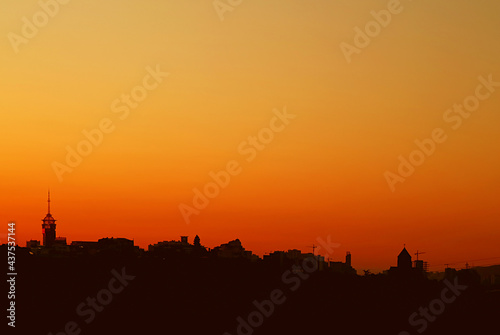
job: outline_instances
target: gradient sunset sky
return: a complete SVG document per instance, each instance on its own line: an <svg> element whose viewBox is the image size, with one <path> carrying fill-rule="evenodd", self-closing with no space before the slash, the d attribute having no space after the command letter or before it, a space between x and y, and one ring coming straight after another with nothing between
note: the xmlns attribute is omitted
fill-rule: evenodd
<svg viewBox="0 0 500 335"><path fill-rule="evenodd" d="M96 240L103 237L130 237L141 247L164 240L178 239L180 235L200 236L202 244L210 248L239 237L246 249L262 255L273 250L299 249L309 252L318 239L339 243L330 259L342 260L346 251L352 252L354 268L380 270L395 264L404 243L410 252L426 251L424 259L435 265L500 256L500 86L455 130L442 117L448 109L474 94L482 76L500 82L500 1L401 0L401 12L348 63L339 45L344 42L354 45L355 28L374 20L370 12L387 9L388 1L284 0L245 0L220 19L211 1L94 0L69 2L15 53L8 33L22 34L23 17L30 19L41 10L37 0L2 1L0 29L4 37L0 43L1 93L1 222L17 221L17 242L24 247L26 239L41 239L41 220L46 214L47 188L52 190L52 212L57 222L57 234L72 240ZM229 185L186 225L178 205L192 204L193 190L210 182L209 172L222 170L231 159L241 162L242 172L232 178ZM414 140L429 138L434 128L442 128L448 137L404 183L398 183L392 192L383 174L387 171L397 172L400 154L407 158L416 147ZM103 118L110 118L116 128L60 182L52 166L54 161L64 163L68 146L75 148L85 138L81 131L95 129ZM297 116L249 163L238 151L238 145L268 126L274 111L284 109ZM110 105L142 82L149 66L170 73L123 121Z"/></svg>

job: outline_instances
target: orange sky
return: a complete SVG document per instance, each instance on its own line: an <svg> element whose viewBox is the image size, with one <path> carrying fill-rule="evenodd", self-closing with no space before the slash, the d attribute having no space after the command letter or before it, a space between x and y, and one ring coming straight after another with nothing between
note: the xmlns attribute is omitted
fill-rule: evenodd
<svg viewBox="0 0 500 335"><path fill-rule="evenodd" d="M455 130L442 118L446 111L475 93L481 76L500 82L500 4L496 2L444 1L401 1L401 11L348 63L339 45L344 42L354 45L355 29L373 20L371 12L388 9L388 0L357 4L350 1L244 1L220 19L211 1L117 1L69 1L15 51L8 34L22 35L23 16L30 20L41 10L37 1L21 0L2 4L0 30L5 36L0 43L1 176L2 182L0 221L16 220L20 245L28 239L41 239L41 220L46 212L46 191L50 186L58 234L71 240L93 240L108 236L132 238L142 247L160 240L178 239L180 235L198 236L209 248L239 237L246 248L261 255L271 250L304 249L321 239L341 243L331 257L338 260L351 250L354 268L382 270L394 264L404 242L411 253L426 250L425 259L433 265L500 256L500 180L499 129L500 86ZM241 164L241 172L187 225L178 209L180 204L192 205L193 190L210 182L209 172L222 170L233 159ZM434 128L442 128L447 137L414 173L392 191L384 176L385 171L397 172L400 154L407 158L417 147L413 141L430 137ZM81 131L95 129L108 118L114 127L81 163L59 180L53 168L54 161L64 164L68 146L74 149L85 138ZM282 111L297 115L248 163L237 146L270 125L274 109ZM113 102L142 84L148 70L158 68L168 73L127 116L111 107Z"/></svg>

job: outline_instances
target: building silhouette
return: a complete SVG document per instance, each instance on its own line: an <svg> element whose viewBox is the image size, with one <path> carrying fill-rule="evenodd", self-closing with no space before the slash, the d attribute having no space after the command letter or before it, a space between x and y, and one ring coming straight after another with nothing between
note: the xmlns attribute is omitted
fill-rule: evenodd
<svg viewBox="0 0 500 335"><path fill-rule="evenodd" d="M216 247L211 250L212 255L219 258L228 259L247 259L252 261L256 261L260 258L258 256L253 254L251 251L245 250L241 243L240 239L236 239Z"/></svg>
<svg viewBox="0 0 500 335"><path fill-rule="evenodd" d="M403 278L425 278L427 275L428 267L428 263L422 260L418 260L413 262L410 254L405 247L404 247L397 257L397 267L392 267L388 270L388 274L392 276Z"/></svg>
<svg viewBox="0 0 500 335"><path fill-rule="evenodd" d="M30 240L26 242L26 248L31 248L29 249L33 248L36 249L34 248L39 248L40 246L40 241L36 240Z"/></svg>
<svg viewBox="0 0 500 335"><path fill-rule="evenodd" d="M74 255L123 255L121 256L139 254L139 247L134 245L134 241L129 239L123 238L105 237L107 238L102 238L97 241L72 241L70 248L70 252Z"/></svg>
<svg viewBox="0 0 500 335"><path fill-rule="evenodd" d="M401 270L411 270L412 268L412 258L410 254L408 252L405 247L403 249L398 256L397 263L397 268Z"/></svg>
<svg viewBox="0 0 500 335"><path fill-rule="evenodd" d="M317 261L318 269L322 270L326 269L329 265L325 261L324 256L319 255L315 255L312 253L302 253L302 251L297 249L290 249L287 251L274 251L266 255L264 255L263 259L264 263L269 264L270 266L282 268L287 267L294 266L301 266L305 260L310 259L314 259Z"/></svg>
<svg viewBox="0 0 500 335"><path fill-rule="evenodd" d="M417 269L422 272L428 272L429 267L428 262L421 260L417 260L415 261L414 262L414 267Z"/></svg>
<svg viewBox="0 0 500 335"><path fill-rule="evenodd" d="M351 266L352 258L351 254L348 250L346 253L345 260L345 264L344 262L332 261L329 262L329 267L330 271L337 273L352 274L356 274L356 270Z"/></svg>
<svg viewBox="0 0 500 335"><path fill-rule="evenodd" d="M48 211L44 219L42 219L42 230L43 242L43 246L48 247L53 247L56 242L56 220L55 220L50 212L50 190L48 193Z"/></svg>
<svg viewBox="0 0 500 335"><path fill-rule="evenodd" d="M162 241L155 244L150 244L147 250L153 254L160 255L188 255L192 254L193 250L193 246L188 241L188 236L181 236L181 240Z"/></svg>
<svg viewBox="0 0 500 335"><path fill-rule="evenodd" d="M50 202L50 190L48 193L48 210L46 215L42 221L42 241L41 246L39 241L35 240L31 240L27 242L27 246L35 253L45 254L56 253L61 253L68 252L67 242L66 237L56 237L56 221L51 213Z"/></svg>

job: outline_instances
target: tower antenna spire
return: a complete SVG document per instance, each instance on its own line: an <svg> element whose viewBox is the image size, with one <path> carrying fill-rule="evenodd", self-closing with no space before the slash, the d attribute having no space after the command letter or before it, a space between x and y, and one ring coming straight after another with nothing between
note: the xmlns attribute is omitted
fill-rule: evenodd
<svg viewBox="0 0 500 335"><path fill-rule="evenodd" d="M50 214L50 188L48 191L48 214Z"/></svg>

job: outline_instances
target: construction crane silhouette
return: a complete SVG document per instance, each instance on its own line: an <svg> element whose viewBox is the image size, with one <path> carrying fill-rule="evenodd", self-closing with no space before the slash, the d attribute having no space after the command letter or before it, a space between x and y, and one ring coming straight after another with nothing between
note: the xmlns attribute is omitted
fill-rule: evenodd
<svg viewBox="0 0 500 335"><path fill-rule="evenodd" d="M493 257L480 259L468 260L452 262L438 264L434 264L430 267L434 268L439 267L443 265L447 268L454 265L456 266L462 264L470 262L478 262L491 261L489 262L490 264L488 265L498 265L497 260L499 260L500 258L498 255L497 257ZM487 266L485 263L484 265L480 265L483 266Z"/></svg>
<svg viewBox="0 0 500 335"><path fill-rule="evenodd" d="M414 254L417 256L417 262L419 259L419 255L427 253L425 252L420 252L417 250L418 251Z"/></svg>

